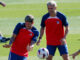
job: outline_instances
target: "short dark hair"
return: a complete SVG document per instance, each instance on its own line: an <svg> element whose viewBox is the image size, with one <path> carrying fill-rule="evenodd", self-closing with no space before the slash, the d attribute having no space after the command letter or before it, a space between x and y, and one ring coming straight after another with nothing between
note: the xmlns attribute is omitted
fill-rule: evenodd
<svg viewBox="0 0 80 60"><path fill-rule="evenodd" d="M25 18L25 22L31 22L32 23L34 19L35 18L31 15L27 15Z"/></svg>

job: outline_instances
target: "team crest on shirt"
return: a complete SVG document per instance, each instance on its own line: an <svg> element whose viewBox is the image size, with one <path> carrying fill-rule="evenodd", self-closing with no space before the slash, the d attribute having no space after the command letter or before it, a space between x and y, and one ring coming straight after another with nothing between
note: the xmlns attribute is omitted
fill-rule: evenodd
<svg viewBox="0 0 80 60"><path fill-rule="evenodd" d="M61 22L58 21L55 23L59 24Z"/></svg>
<svg viewBox="0 0 80 60"><path fill-rule="evenodd" d="M31 36L32 36L32 33L28 34Z"/></svg>

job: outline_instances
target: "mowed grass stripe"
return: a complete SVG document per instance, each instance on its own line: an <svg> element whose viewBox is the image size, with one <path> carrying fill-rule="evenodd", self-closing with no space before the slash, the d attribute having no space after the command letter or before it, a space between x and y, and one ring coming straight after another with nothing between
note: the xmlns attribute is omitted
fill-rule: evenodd
<svg viewBox="0 0 80 60"><path fill-rule="evenodd" d="M0 12L1 16L0 17L17 17L15 16L21 17L25 16L27 14L31 14L37 17L41 17L42 16L46 13L47 13L47 9L46 4L42 4L44 3L40 4L19 4L11 5L7 5L5 8L1 7ZM65 15L70 16L79 16L79 13L77 12L80 12L80 9L78 9L80 4L80 3L58 3L58 11L63 12ZM75 9L74 10L74 8L75 8ZM14 13L15 13L15 14L14 15Z"/></svg>
<svg viewBox="0 0 80 60"><path fill-rule="evenodd" d="M34 59L39 60L47 60L45 59L40 59L36 56L30 56L29 55L28 60L36 60ZM62 57L60 56L55 56L54 55L53 60L62 60ZM1 55L0 60L8 60L8 56L2 56ZM80 60L80 56L78 56L74 59L76 60ZM71 56L70 59L71 60L73 60Z"/></svg>

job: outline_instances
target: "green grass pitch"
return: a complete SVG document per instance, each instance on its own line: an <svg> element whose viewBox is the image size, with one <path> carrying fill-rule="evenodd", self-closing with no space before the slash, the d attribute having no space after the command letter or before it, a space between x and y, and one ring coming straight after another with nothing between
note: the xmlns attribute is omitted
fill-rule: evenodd
<svg viewBox="0 0 80 60"><path fill-rule="evenodd" d="M35 17L35 21L34 26L36 26L39 31L40 27L40 24L42 16L46 13L47 13L47 11L46 2L49 0L34 0L36 1L32 0L1 0L4 1L6 3L6 7L4 7L0 6L0 30L5 37L11 37L13 30L15 26L18 22L24 22L24 19L26 15L31 14ZM67 40L68 47L69 53L70 54L71 54L78 50L79 48L80 50L80 0L56 0L58 4L58 6L57 10L65 14L66 15L69 22L69 24L70 30L66 40ZM33 50L34 51L29 52L29 56L28 60L36 60L34 59L41 60L37 58L36 53L37 55L37 50L41 47L46 47L46 38L44 33L44 36L40 45L41 46L36 46L35 44L35 46ZM7 60L8 58L10 48L9 50L9 48L7 49L2 47L2 45L6 44L4 43L5 44L0 44L0 60ZM59 55L59 53L57 49L56 54L54 58L54 60L62 60L62 59ZM80 56L78 56L77 55L76 60L80 60ZM72 60L71 56L70 59Z"/></svg>

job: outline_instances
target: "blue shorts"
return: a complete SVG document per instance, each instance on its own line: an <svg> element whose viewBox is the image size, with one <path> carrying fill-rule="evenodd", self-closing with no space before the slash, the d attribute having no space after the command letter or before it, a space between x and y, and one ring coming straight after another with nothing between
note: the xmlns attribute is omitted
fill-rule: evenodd
<svg viewBox="0 0 80 60"><path fill-rule="evenodd" d="M14 53L10 52L8 59L9 60L27 60L27 57L17 55Z"/></svg>
<svg viewBox="0 0 80 60"><path fill-rule="evenodd" d="M64 54L68 54L68 50L67 45L59 45L57 46L47 45L47 49L49 50L49 54L53 56L55 55L56 49L57 47L61 56Z"/></svg>

